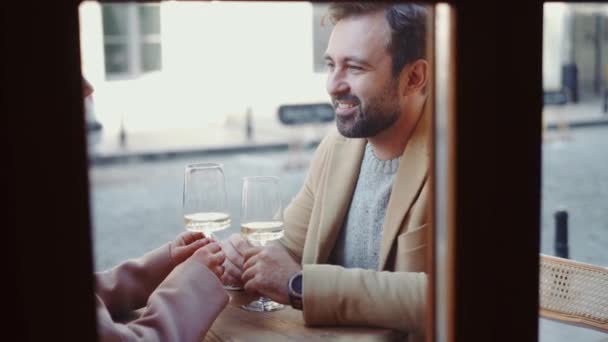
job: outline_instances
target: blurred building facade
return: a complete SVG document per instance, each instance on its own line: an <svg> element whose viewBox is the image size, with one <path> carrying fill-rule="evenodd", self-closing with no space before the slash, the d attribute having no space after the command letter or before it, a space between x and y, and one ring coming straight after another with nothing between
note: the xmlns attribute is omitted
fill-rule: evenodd
<svg viewBox="0 0 608 342"><path fill-rule="evenodd" d="M103 4L85 0L80 7L81 54L83 73L95 87L95 110L105 129L116 131L123 125L130 131L235 124L243 124L248 108L258 122L265 120L277 125L277 107L283 104L319 102L328 102L322 56L331 28L320 26L319 17L326 7L303 2L292 3L270 2L258 3L236 2L180 2Z"/></svg>
<svg viewBox="0 0 608 342"><path fill-rule="evenodd" d="M545 93L562 94L566 101L575 102L601 96L606 86L606 82L608 63L608 5L597 3L592 4L554 3L546 3L544 8L543 53L543 86Z"/></svg>

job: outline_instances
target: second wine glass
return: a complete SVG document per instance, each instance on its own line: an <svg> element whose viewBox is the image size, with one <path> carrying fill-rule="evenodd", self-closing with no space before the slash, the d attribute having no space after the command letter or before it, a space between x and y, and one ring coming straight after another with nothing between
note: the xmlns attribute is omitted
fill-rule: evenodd
<svg viewBox="0 0 608 342"><path fill-rule="evenodd" d="M242 199L241 216L241 232L242 236L255 246L263 246L270 241L279 239L284 235L283 222L283 211L279 186L279 178L274 176L266 176L264 177L245 177L243 180ZM259 297L261 298L241 307L247 311L264 312L279 310L285 307L281 304L277 303L266 297Z"/></svg>

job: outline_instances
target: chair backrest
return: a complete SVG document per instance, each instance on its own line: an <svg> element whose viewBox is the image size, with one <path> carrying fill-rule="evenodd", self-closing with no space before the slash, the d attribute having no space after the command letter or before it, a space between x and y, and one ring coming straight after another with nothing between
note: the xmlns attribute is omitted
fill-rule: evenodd
<svg viewBox="0 0 608 342"><path fill-rule="evenodd" d="M552 256L541 255L540 272L540 315L547 318L561 321L566 323L588 327L608 332L608 268L606 268Z"/></svg>

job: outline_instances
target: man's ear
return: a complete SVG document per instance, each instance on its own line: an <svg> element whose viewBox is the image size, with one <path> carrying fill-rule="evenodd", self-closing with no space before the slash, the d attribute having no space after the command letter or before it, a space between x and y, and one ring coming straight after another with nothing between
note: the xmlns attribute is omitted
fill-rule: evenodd
<svg viewBox="0 0 608 342"><path fill-rule="evenodd" d="M422 59L419 59L407 65L402 69L400 77L400 95L407 96L419 91L422 91L426 85L428 81L429 69L429 65L427 61Z"/></svg>

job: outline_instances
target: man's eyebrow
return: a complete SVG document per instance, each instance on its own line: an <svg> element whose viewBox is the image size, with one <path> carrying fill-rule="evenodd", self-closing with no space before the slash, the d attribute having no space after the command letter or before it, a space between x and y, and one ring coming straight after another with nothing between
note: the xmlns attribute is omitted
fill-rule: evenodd
<svg viewBox="0 0 608 342"><path fill-rule="evenodd" d="M347 62L351 61L361 65L365 66L369 68L372 68L372 65L371 65L364 59L354 56L349 56L345 58L346 63Z"/></svg>
<svg viewBox="0 0 608 342"><path fill-rule="evenodd" d="M364 59L354 56L349 56L344 58L345 63L346 62L354 62L368 68L373 68L371 64L370 64ZM333 61L332 57L327 54L324 54L324 60L327 61L333 62Z"/></svg>

